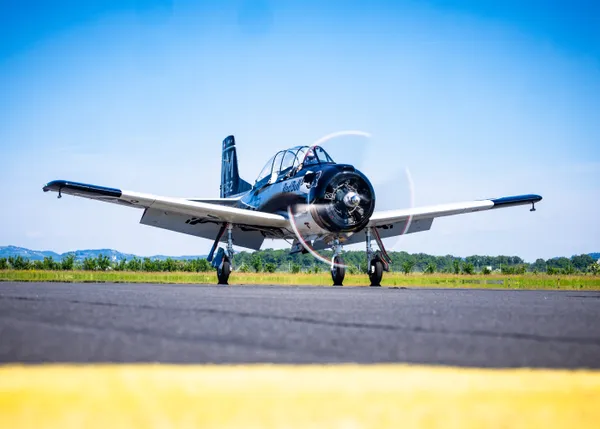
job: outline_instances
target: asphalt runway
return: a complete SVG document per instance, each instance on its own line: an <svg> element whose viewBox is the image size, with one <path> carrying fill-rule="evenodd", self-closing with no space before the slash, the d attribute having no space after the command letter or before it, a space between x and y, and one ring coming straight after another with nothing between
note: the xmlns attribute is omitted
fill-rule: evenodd
<svg viewBox="0 0 600 429"><path fill-rule="evenodd" d="M110 284L0 283L0 362L81 362L272 363L397 362L462 366L497 367L600 368L600 292L346 287L314 287Z"/></svg>

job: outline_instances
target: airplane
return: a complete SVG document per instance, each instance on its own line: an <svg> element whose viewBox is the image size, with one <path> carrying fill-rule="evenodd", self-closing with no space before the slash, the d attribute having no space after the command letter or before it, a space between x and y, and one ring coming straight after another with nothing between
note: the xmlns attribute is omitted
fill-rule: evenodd
<svg viewBox="0 0 600 429"><path fill-rule="evenodd" d="M396 210L376 211L376 197L374 189L368 178L351 164L337 164L321 146L297 146L277 152L264 166L253 185L243 180L239 174L235 138L231 134L222 142L222 156L220 198L180 198L154 195L64 180L53 180L43 187L44 192L58 192L58 198L65 194L142 209L141 224L215 240L207 258L217 270L218 284L227 285L232 268L234 245L259 251L265 239L293 240L290 253L310 253L323 261L317 250L331 248L334 253L330 261L333 286L342 286L346 268L342 255L342 246L365 242L368 274L371 286L380 286L384 271L389 271L390 260L382 239L400 235L430 230L434 218L530 204L533 212L536 203L542 200L542 196L530 194ZM379 249L374 250L373 239ZM226 248L218 246L225 242Z"/></svg>

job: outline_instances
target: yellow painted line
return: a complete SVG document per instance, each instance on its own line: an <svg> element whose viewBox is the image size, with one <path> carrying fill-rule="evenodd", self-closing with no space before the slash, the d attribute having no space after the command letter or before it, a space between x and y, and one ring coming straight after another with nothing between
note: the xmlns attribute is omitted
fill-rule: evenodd
<svg viewBox="0 0 600 429"><path fill-rule="evenodd" d="M508 369L494 370L398 365L281 366L277 365L212 366L140 365L74 365L14 366L0 366L0 427L9 429L74 428L228 428L235 429L272 428L461 428L597 428L600 424L600 371L583 371Z"/></svg>

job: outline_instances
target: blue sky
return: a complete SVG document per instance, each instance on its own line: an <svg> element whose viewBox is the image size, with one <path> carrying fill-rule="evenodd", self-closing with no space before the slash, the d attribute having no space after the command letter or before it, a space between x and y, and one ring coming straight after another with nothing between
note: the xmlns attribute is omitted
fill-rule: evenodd
<svg viewBox="0 0 600 429"><path fill-rule="evenodd" d="M372 133L372 140L360 142L341 139L328 148L336 161L357 163L374 180L382 208L405 207L409 201L404 169L409 167L415 184L415 204L423 205L536 192L545 197L534 214L523 207L435 220L431 231L394 240L394 249L437 254L517 254L528 260L600 250L600 10L592 2L382 1L255 1L136 1L38 2L0 2L0 176L5 204L0 214L0 243L62 252L79 248L111 248L139 254L206 254L209 241L139 225L139 211L82 199L56 199L40 190L45 182L60 178L171 196L218 196L221 140L230 133L237 136L241 175L252 182L267 159L279 148L309 143L332 131L356 129ZM358 154L343 149L364 143L366 150Z"/></svg>

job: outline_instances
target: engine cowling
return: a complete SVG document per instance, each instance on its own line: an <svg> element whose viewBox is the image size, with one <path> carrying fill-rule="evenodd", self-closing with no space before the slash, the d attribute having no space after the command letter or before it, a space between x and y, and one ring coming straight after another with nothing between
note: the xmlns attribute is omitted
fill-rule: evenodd
<svg viewBox="0 0 600 429"><path fill-rule="evenodd" d="M311 189L309 196L311 203L311 214L316 223L322 228L329 231L343 233L360 231L367 225L375 207L375 194L371 184L364 174L350 166L338 166L334 169L325 172Z"/></svg>

